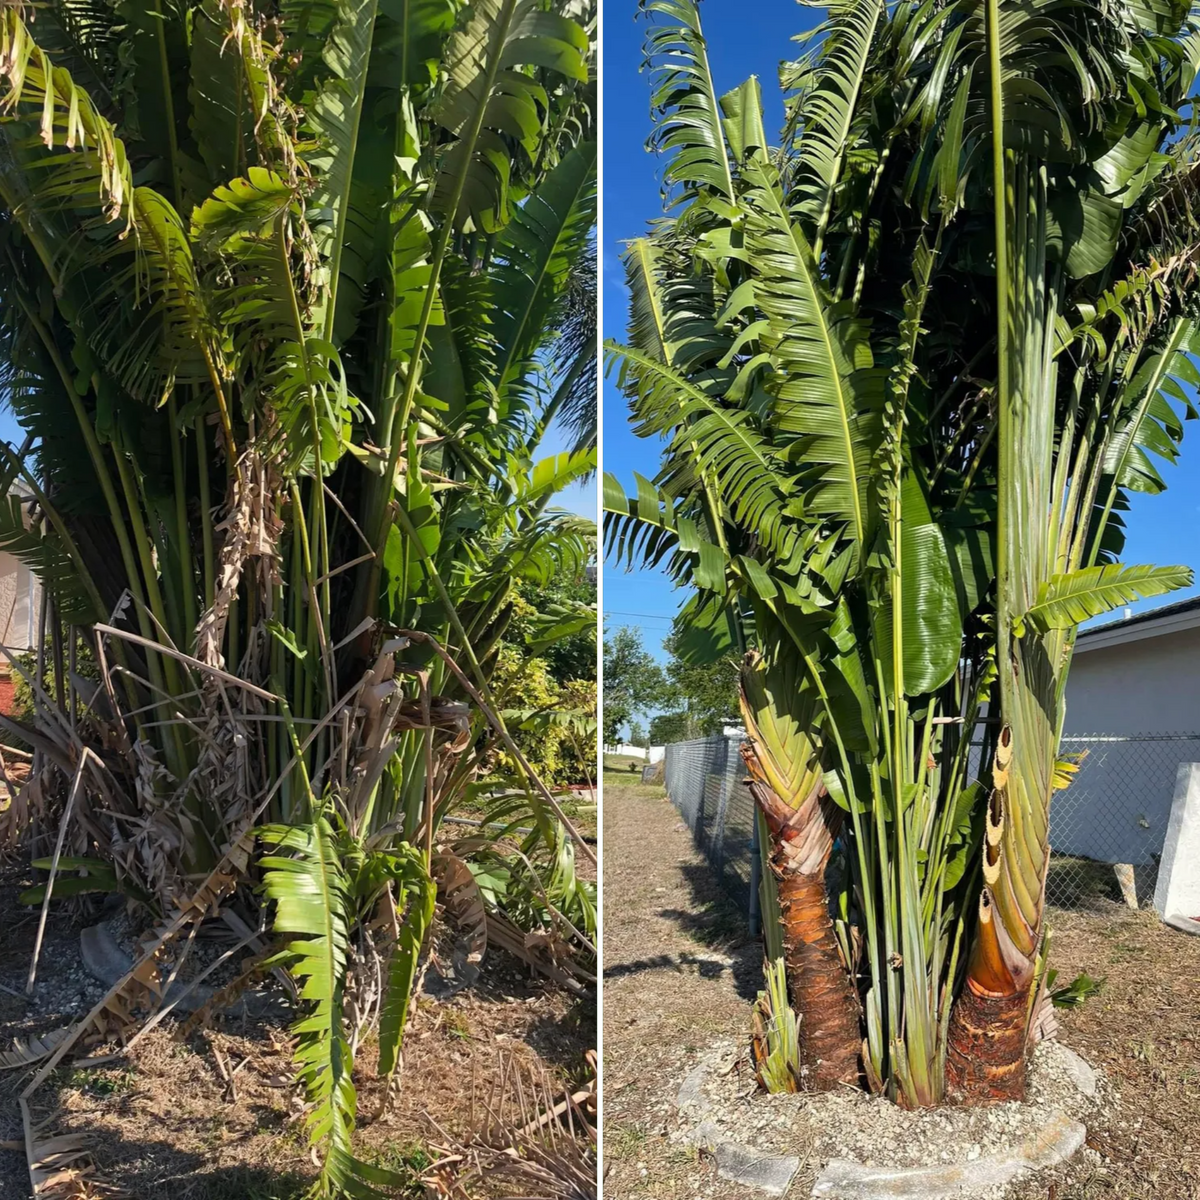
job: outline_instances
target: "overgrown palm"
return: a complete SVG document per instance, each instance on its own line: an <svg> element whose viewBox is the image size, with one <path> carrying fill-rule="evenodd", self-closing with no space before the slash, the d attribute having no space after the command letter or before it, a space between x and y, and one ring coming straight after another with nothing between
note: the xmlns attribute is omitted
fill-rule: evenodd
<svg viewBox="0 0 1200 1200"><path fill-rule="evenodd" d="M52 821L77 770L84 785L71 846L115 861L122 885L167 906L260 820L272 822L268 881L310 1010L299 1061L313 1101L313 1136L328 1146L323 1187L369 1185L350 1151L354 1101L342 1024L358 920L382 906L400 920L389 998L382 1002L384 1067L394 1068L415 957L430 911L429 861L435 828L506 734L487 686L509 615L512 580L582 572L595 537L591 523L549 507L555 492L593 469L594 315L578 294L591 269L596 154L589 41L595 8L584 0L330 0L329 4L56 0L45 7L0 10L0 318L5 396L33 441L27 458L8 451L3 490L20 476L35 495L39 530L26 534L18 508L3 511L0 540L39 570L53 602L51 675L34 678L35 720L14 730L36 747L40 783L8 812L12 836L32 804ZM561 869L564 838L553 798L534 780L512 780L537 818L545 860ZM533 461L550 420L575 421L581 448ZM545 615L536 638L594 625L594 610L575 603ZM97 650L100 685L70 674L78 638Z"/></svg>
<svg viewBox="0 0 1200 1200"><path fill-rule="evenodd" d="M788 94L782 148L767 145L756 80L716 100L693 0L645 0L665 186L683 210L629 249L630 345L610 347L641 433L669 438L661 474L631 498L605 479L609 554L661 563L696 592L683 611L684 636L697 656L742 651L746 756L782 920L767 929L768 958L785 967L800 1028L796 1063L777 1062L787 1023L762 1039L766 1075L805 1088L860 1081L909 1105L1021 1096L1028 1039L1040 1026L1049 804L1072 764L1056 762L1067 672L1077 624L1118 605L1190 583L1187 569L1119 566L1126 492L1163 490L1153 456L1173 460L1192 404L1180 384L1194 381L1196 224L1190 207L1198 150L1186 116L1200 41L1186 4L956 1L888 6L877 0L840 2L783 75ZM847 849L838 872L825 873L838 838Z"/></svg>

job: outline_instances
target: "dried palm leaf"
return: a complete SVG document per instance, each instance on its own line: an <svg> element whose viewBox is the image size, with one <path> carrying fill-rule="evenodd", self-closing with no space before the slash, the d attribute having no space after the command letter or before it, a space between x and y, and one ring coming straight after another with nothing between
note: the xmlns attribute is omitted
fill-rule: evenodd
<svg viewBox="0 0 1200 1200"><path fill-rule="evenodd" d="M24 1128L26 1157L33 1200L118 1200L129 1195L97 1179L92 1164L87 1160L89 1153L87 1139L80 1133L54 1134L48 1131L55 1117L34 1122L27 1101L23 1096L19 1103Z"/></svg>
<svg viewBox="0 0 1200 1200"><path fill-rule="evenodd" d="M0 1051L0 1070L18 1069L32 1065L53 1052L61 1042L71 1032L70 1027L63 1027L37 1037L31 1037L27 1040L15 1039L12 1048L7 1051Z"/></svg>
<svg viewBox="0 0 1200 1200"><path fill-rule="evenodd" d="M443 906L445 915L459 932L452 953L454 978L463 986L470 986L478 976L480 964L487 950L489 919L478 883L466 862L450 851L440 850L433 858L431 870L438 886L438 900Z"/></svg>
<svg viewBox="0 0 1200 1200"><path fill-rule="evenodd" d="M475 1194L483 1184L490 1195L528 1200L593 1200L598 1195L595 1132L595 1057L589 1053L588 1062L593 1075L584 1087L564 1094L554 1087L543 1069L521 1065L513 1056L502 1057L499 1074L484 1102L482 1117L472 1111L472 1125L480 1131L468 1142L453 1137L432 1122L440 1135L439 1158L422 1179L435 1195L452 1200Z"/></svg>
<svg viewBox="0 0 1200 1200"><path fill-rule="evenodd" d="M116 983L85 1017L74 1025L55 1048L49 1059L22 1094L26 1098L35 1091L80 1038L90 1029L96 1028L104 1037L113 1033L124 1035L132 1025L135 1008L144 1003L148 992L156 998L161 998L159 958L166 946L173 941L194 921L198 922L215 911L221 900L232 891L248 867L252 838L248 829L236 839L213 870L197 890L179 904L171 918L159 924L142 944L142 954L131 970Z"/></svg>

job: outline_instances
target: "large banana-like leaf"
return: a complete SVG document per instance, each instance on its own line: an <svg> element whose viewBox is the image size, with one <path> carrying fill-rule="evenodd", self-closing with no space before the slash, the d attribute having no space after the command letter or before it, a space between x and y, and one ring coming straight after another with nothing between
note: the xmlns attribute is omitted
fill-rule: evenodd
<svg viewBox="0 0 1200 1200"><path fill-rule="evenodd" d="M329 73L312 103L309 119L320 141L319 150L308 159L318 173L319 185L312 204L318 246L328 261L329 281L324 313L318 313L318 323L326 340L331 340L351 211L351 189L367 91L367 76L379 0L339 0L337 21L325 45L323 58Z"/></svg>
<svg viewBox="0 0 1200 1200"><path fill-rule="evenodd" d="M691 597L677 615L673 629L673 646L681 661L690 666L710 666L735 654L746 638L739 635L739 625L743 624L740 614L727 598L716 594L702 592Z"/></svg>
<svg viewBox="0 0 1200 1200"><path fill-rule="evenodd" d="M300 1040L294 1058L311 1107L306 1122L313 1142L326 1148L325 1170L336 1175L345 1164L330 1154L334 1149L350 1155L355 1116L355 1092L351 1081L352 1057L343 1029L342 997L349 951L349 925L352 906L350 883L339 857L335 832L325 817L320 816L311 825L269 826L259 831L263 841L286 853L265 856L261 861L266 895L276 904L274 927L291 938L284 947L290 970L300 984L300 998L309 1008L293 1027Z"/></svg>
<svg viewBox="0 0 1200 1200"><path fill-rule="evenodd" d="M1154 494L1162 491L1166 486L1151 458L1151 453L1172 463L1176 460L1183 430L1167 396L1181 400L1189 413L1194 412L1194 403L1182 386L1200 384L1200 375L1191 359L1197 345L1196 324L1190 317L1180 317L1172 325L1164 341L1151 343L1127 389L1127 395L1133 398L1126 416L1120 422L1106 449L1104 469L1118 487Z"/></svg>
<svg viewBox="0 0 1200 1200"><path fill-rule="evenodd" d="M818 66L803 82L799 111L801 129L796 149L794 209L802 212L815 228L815 245L821 245L833 206L833 191L842 178L844 162L863 123L863 93L880 82L880 73L869 71L872 46L886 11L884 0L842 0L831 13Z"/></svg>
<svg viewBox="0 0 1200 1200"><path fill-rule="evenodd" d="M85 624L105 616L86 573L82 570L74 546L67 542L53 529L35 531L28 526L29 517L21 494L7 492L7 486L4 494L0 494L0 550L12 554L37 576L49 596L53 598L60 619L70 623ZM11 477L5 472L0 478L0 483L9 484Z"/></svg>
<svg viewBox="0 0 1200 1200"><path fill-rule="evenodd" d="M8 6L0 15L0 74L10 86L0 116L0 128L17 161L41 164L41 178L29 174L20 183L39 188L35 194L9 192L4 196L10 207L36 203L46 211L103 209L105 219L132 218L133 180L123 141L87 95L63 68L55 68L36 42L16 9ZM9 122L22 123L14 138L8 131ZM75 154L62 155L62 147Z"/></svg>
<svg viewBox="0 0 1200 1200"><path fill-rule="evenodd" d="M552 317L566 295L576 260L588 251L596 204L596 143L585 143L566 154L514 215L497 242L497 265L491 297L497 352L496 386L502 398L508 390L526 391L536 377L533 359L552 335L555 323Z"/></svg>
<svg viewBox="0 0 1200 1200"><path fill-rule="evenodd" d="M596 450L585 450L576 452L564 452L544 458L534 464L527 480L522 480L518 495L522 503L549 498L578 480L587 476L596 469Z"/></svg>
<svg viewBox="0 0 1200 1200"><path fill-rule="evenodd" d="M697 487L716 492L727 509L781 559L788 559L795 539L784 518L784 503L792 484L769 445L753 427L750 413L722 406L668 364L638 350L610 343L606 349L620 360L618 384L633 400L638 436L669 435L675 457L662 482L668 491L677 497Z"/></svg>
<svg viewBox="0 0 1200 1200"><path fill-rule="evenodd" d="M248 70L253 69L249 56L245 54L242 32L231 24L229 10L215 0L206 0L196 9L192 28L190 96L191 100L191 130L213 185L232 179L255 162L255 127L260 115L249 103Z"/></svg>
<svg viewBox="0 0 1200 1200"><path fill-rule="evenodd" d="M401 869L396 872L396 881L406 893L408 901L389 965L387 993L381 1010L379 1036L380 1051L379 1068L382 1074L391 1075L397 1067L416 977L419 955L435 911L437 888L426 868L423 858L411 855L402 861Z"/></svg>
<svg viewBox="0 0 1200 1200"><path fill-rule="evenodd" d="M728 203L734 199L733 178L722 129L721 117L696 0L646 0L642 7L652 18L647 30L645 55L654 73L653 106L660 116L651 140L653 147L667 158L662 177L665 189L680 188L679 199L688 200L704 189Z"/></svg>
<svg viewBox="0 0 1200 1200"><path fill-rule="evenodd" d="M630 307L627 328L630 344L644 353L667 363L673 361L673 350L669 343L666 325L667 315L657 276L657 260L659 252L653 239L643 237L632 240L623 253L630 296Z"/></svg>
<svg viewBox="0 0 1200 1200"><path fill-rule="evenodd" d="M376 1185L393 1187L402 1180L393 1172L368 1165L355 1158L352 1142L356 1109L356 1092L352 1081L353 1055L343 1028L343 996L350 953L350 928L358 899L347 863L359 854L344 845L326 816L320 813L311 824L262 827L258 835L267 844L283 852L262 857L265 893L275 904L274 928L289 937L280 956L298 981L300 1000L308 1007L292 1027L299 1040L294 1058L310 1107L305 1119L310 1141L325 1152L318 1189L322 1196L350 1195L359 1200L368 1200L381 1195ZM404 960L396 968L403 975Z"/></svg>
<svg viewBox="0 0 1200 1200"><path fill-rule="evenodd" d="M514 161L511 146L531 155L542 127L540 108L546 107L548 93L537 75L540 70L567 80L586 81L588 38L582 26L553 9L548 10L537 0L481 0L470 6L468 22L451 36L446 55L445 85L432 117L454 140L439 162L440 172L434 188L434 204L442 211L458 197L456 210L449 215L456 227L495 232L507 225L516 196L512 195Z"/></svg>
<svg viewBox="0 0 1200 1200"><path fill-rule="evenodd" d="M963 619L944 532L934 519L927 500L915 476L906 475L902 491L901 572L902 576L903 688L907 695L916 696L935 691L953 675L961 657Z"/></svg>
<svg viewBox="0 0 1200 1200"><path fill-rule="evenodd" d="M774 419L781 433L798 439L794 453L805 465L807 507L815 514L838 522L852 547L855 569L863 561L874 523L870 494L872 461L879 445L883 389L879 372L875 370L866 327L844 304L833 304L825 293L817 262L801 229L792 221L783 201L776 172L761 150L751 154L745 169L746 247L754 276L754 299L768 321L760 339L772 357L775 372L767 384L775 398Z"/></svg>
<svg viewBox="0 0 1200 1200"><path fill-rule="evenodd" d="M1017 629L1029 628L1041 632L1053 629L1071 629L1085 621L1121 606L1191 586L1193 579L1192 569L1182 566L1161 567L1115 563L1084 568L1074 572L1052 576L1042 587L1035 603L1018 623Z"/></svg>
<svg viewBox="0 0 1200 1200"><path fill-rule="evenodd" d="M186 119L190 78L188 30L172 0L120 0L114 6L126 23L122 51L132 65L122 97L126 110L124 127L137 133L130 141L142 155L152 154L164 179L166 198L185 216L191 205L208 191L209 181L193 172L196 153Z"/></svg>
<svg viewBox="0 0 1200 1200"><path fill-rule="evenodd" d="M679 544L674 507L669 498L660 496L652 483L635 473L638 489L637 498L627 498L624 488L614 475L605 471L603 478L604 533L607 555L631 569L638 558L647 566L655 566ZM696 529L693 521L689 529Z"/></svg>

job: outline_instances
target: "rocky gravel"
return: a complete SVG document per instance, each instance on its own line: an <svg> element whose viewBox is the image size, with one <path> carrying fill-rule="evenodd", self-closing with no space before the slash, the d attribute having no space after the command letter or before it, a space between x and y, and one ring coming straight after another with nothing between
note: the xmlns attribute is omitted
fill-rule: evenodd
<svg viewBox="0 0 1200 1200"><path fill-rule="evenodd" d="M944 1108L909 1111L881 1098L850 1090L824 1094L766 1094L758 1090L743 1044L728 1039L714 1046L682 1081L676 1099L679 1116L668 1140L678 1145L695 1142L699 1121L702 1140L730 1139L768 1155L794 1155L801 1146L809 1163L845 1159L870 1167L900 1168L971 1162L987 1157L1008 1157L1033 1140L1061 1114L1082 1121L1112 1115L1118 1100L1109 1084L1070 1049L1056 1042L1042 1043L1032 1057L1027 1101L984 1108Z"/></svg>

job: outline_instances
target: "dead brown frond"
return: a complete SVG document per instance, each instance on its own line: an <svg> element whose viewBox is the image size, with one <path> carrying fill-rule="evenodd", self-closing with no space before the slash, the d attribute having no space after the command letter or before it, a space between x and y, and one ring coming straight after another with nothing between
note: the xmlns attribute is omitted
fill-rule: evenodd
<svg viewBox="0 0 1200 1200"><path fill-rule="evenodd" d="M84 1135L78 1133L54 1134L51 1130L57 1113L35 1122L25 1097L19 1100L24 1129L26 1157L33 1200L122 1200L127 1194L97 1178L89 1157L88 1143Z"/></svg>
<svg viewBox="0 0 1200 1200"><path fill-rule="evenodd" d="M63 1027L37 1037L31 1037L24 1041L15 1038L12 1048L6 1051L0 1051L0 1070L18 1069L30 1066L42 1060L54 1051L62 1040L71 1032L70 1027Z"/></svg>
<svg viewBox="0 0 1200 1200"><path fill-rule="evenodd" d="M432 872L438 886L438 898L446 918L457 934L452 943L450 969L442 971L443 975L451 976L462 986L470 986L477 977L488 943L488 918L479 885L465 861L444 848L433 856Z"/></svg>
<svg viewBox="0 0 1200 1200"><path fill-rule="evenodd" d="M469 1142L451 1136L435 1124L440 1140L433 1148L440 1156L423 1178L432 1193L450 1200L464 1200L485 1184L488 1194L523 1200L594 1200L597 1194L595 1054L588 1053L590 1079L578 1089L556 1087L544 1071L524 1066L509 1054L501 1058L499 1072L472 1123L479 1130Z"/></svg>
<svg viewBox="0 0 1200 1200"><path fill-rule="evenodd" d="M243 570L250 558L258 557L273 572L282 525L275 507L280 481L254 445L242 452L231 482L225 517L215 528L225 536L221 547L213 604L201 615L196 631L196 657L206 664L220 668L226 665L222 651L230 609L236 597Z"/></svg>

